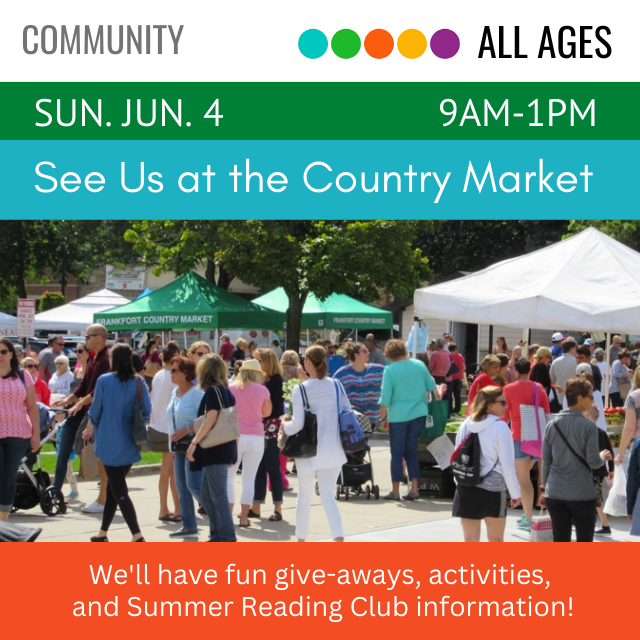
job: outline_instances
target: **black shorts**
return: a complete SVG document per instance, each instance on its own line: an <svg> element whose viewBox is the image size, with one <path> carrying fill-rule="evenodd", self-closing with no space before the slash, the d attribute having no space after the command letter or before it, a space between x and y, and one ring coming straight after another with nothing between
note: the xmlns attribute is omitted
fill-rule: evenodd
<svg viewBox="0 0 640 640"><path fill-rule="evenodd" d="M507 491L490 491L476 487L467 487L457 486L453 504L453 517L458 517L467 519L480 520L488 517L493 518L505 518L507 514Z"/></svg>

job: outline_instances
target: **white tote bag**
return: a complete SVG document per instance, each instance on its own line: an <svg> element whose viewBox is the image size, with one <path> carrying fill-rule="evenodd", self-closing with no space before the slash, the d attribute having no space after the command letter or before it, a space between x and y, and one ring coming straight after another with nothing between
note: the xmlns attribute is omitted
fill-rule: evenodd
<svg viewBox="0 0 640 640"><path fill-rule="evenodd" d="M532 383L534 386L534 394L533 405L520 405L521 427L521 441L522 451L536 457L540 458L542 454L542 442L545 428L548 422L553 418L553 414L546 414L539 402L539 387L537 383Z"/></svg>
<svg viewBox="0 0 640 640"><path fill-rule="evenodd" d="M546 509L542 509L539 514L532 516L531 523L530 542L553 542L553 530L551 517Z"/></svg>

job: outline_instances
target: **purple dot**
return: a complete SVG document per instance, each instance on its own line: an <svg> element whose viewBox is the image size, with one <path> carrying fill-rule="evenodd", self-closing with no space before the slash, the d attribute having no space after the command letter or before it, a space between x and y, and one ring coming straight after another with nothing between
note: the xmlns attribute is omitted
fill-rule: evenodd
<svg viewBox="0 0 640 640"><path fill-rule="evenodd" d="M445 59L449 59L456 55L460 47L460 41L458 35L453 31L449 29L441 29L433 34L430 45L433 52L438 58Z"/></svg>

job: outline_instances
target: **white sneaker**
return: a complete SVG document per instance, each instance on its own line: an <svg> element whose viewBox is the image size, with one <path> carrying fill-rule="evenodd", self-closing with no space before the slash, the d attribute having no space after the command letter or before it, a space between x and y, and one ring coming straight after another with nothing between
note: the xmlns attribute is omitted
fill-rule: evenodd
<svg viewBox="0 0 640 640"><path fill-rule="evenodd" d="M94 514L102 513L104 510L104 505L100 504L96 501L95 501L89 505L82 507L81 511L85 513L89 513Z"/></svg>

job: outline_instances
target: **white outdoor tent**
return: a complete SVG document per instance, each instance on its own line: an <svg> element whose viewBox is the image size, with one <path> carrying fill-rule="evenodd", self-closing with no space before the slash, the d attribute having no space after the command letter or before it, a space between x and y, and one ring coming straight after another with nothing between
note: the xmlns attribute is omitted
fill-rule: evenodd
<svg viewBox="0 0 640 640"><path fill-rule="evenodd" d="M17 318L13 316L0 312L0 337L5 337L16 336L17 332Z"/></svg>
<svg viewBox="0 0 640 640"><path fill-rule="evenodd" d="M36 330L84 331L93 321L94 314L106 310L129 303L130 300L107 289L104 289L59 307L35 315L35 324Z"/></svg>
<svg viewBox="0 0 640 640"><path fill-rule="evenodd" d="M483 270L455 280L417 290L414 297L415 315L419 318L430 318L478 324L495 324L514 327L556 330L564 328L603 332L640 333L640 254L592 227L570 238L553 245L520 257L500 262Z"/></svg>

